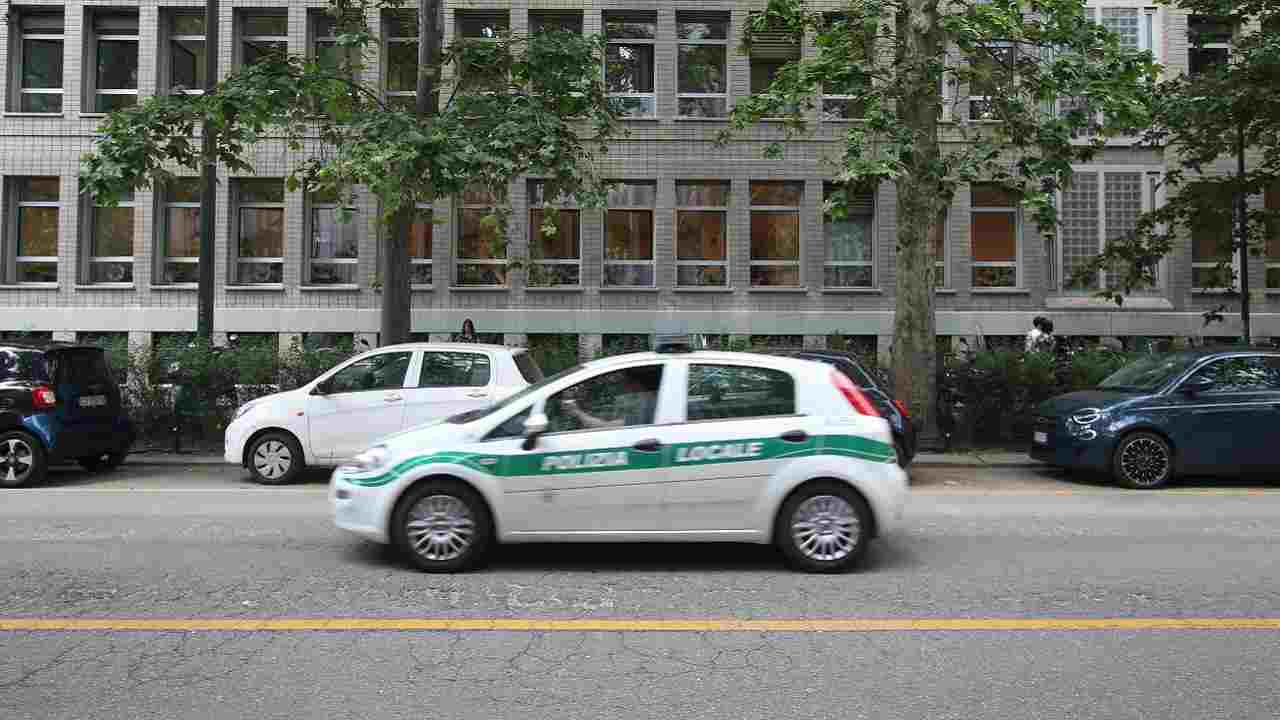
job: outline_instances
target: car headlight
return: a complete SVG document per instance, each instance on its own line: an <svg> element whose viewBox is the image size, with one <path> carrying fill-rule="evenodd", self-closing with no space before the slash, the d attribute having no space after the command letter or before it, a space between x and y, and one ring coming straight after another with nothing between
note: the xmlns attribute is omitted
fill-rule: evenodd
<svg viewBox="0 0 1280 720"><path fill-rule="evenodd" d="M385 445L377 445L362 452L354 457L347 466L361 473L372 473L381 471L387 467L391 459L391 452Z"/></svg>
<svg viewBox="0 0 1280 720"><path fill-rule="evenodd" d="M1103 418L1105 414L1101 409L1093 408L1085 408L1076 411L1070 418L1072 422L1078 425L1085 426L1091 425Z"/></svg>

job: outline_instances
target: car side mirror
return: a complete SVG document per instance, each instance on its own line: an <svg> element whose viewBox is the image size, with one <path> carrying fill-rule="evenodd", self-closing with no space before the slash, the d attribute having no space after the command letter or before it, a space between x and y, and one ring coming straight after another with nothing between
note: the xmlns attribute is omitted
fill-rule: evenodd
<svg viewBox="0 0 1280 720"><path fill-rule="evenodd" d="M538 437L547 431L549 424L547 416L543 413L537 413L530 416L524 423L524 429L525 441L523 445L523 449L530 450L536 446Z"/></svg>
<svg viewBox="0 0 1280 720"><path fill-rule="evenodd" d="M1204 376L1194 376L1183 383L1180 389L1182 393L1192 396L1206 391L1213 387L1215 383L1212 378Z"/></svg>

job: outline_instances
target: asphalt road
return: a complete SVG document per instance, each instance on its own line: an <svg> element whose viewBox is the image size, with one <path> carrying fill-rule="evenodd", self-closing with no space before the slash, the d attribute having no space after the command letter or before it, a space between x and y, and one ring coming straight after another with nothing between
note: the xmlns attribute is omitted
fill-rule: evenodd
<svg viewBox="0 0 1280 720"><path fill-rule="evenodd" d="M874 545L862 572L834 577L790 574L769 548L746 546L525 546L502 549L483 573L432 577L412 572L384 549L338 533L328 519L322 476L298 488L266 489L245 484L231 470L132 467L107 477L57 472L50 487L0 493L0 621L24 620L20 630L0 630L0 718L557 718L1130 718L1280 718L1276 660L1280 645L1279 491L1261 483L1196 482L1172 492L1134 493L1035 470L920 469L905 528ZM24 629L40 618L167 621L175 626L165 631ZM506 628L405 631L396 627L412 620L493 620ZM615 621L605 632L544 622L528 630L511 629L520 620ZM815 620L811 628L765 629L737 621ZM341 621L330 630L287 630L292 619ZM830 630L842 620L902 621L886 628L845 623L847 632ZM1121 628L1091 628L1078 621L1137 618ZM671 631L670 620L715 620L690 631ZM1197 619L1195 627L1162 627L1148 619ZM233 623L223 630L197 629L210 618ZM1266 627L1241 627L1245 618L1271 619ZM278 620L275 630L254 629L264 619Z"/></svg>

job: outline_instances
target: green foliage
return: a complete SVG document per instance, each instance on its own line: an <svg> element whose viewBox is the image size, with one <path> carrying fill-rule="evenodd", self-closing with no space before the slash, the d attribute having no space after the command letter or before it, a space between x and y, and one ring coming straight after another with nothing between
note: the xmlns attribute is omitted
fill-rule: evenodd
<svg viewBox="0 0 1280 720"><path fill-rule="evenodd" d="M546 376L556 373L573 366L579 362L579 355L578 336L574 334L562 334L540 333L528 335L528 347L530 355Z"/></svg>

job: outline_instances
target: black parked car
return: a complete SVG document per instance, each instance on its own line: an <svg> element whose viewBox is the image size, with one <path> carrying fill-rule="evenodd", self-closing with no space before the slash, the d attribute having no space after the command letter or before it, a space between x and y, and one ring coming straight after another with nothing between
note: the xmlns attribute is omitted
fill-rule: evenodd
<svg viewBox="0 0 1280 720"><path fill-rule="evenodd" d="M97 347L68 344L33 345L0 343L0 487L16 487L42 480L50 464L75 460L90 470L114 468L122 463L135 439L134 427L124 413L118 386L109 371L103 349Z"/></svg>
<svg viewBox="0 0 1280 720"><path fill-rule="evenodd" d="M855 355L851 353L828 350L805 350L786 353L791 356L821 362L836 367L861 389L889 423L893 431L895 448L900 466L906 467L917 452L917 431L912 422L905 404L893 398L890 392L860 365Z"/></svg>
<svg viewBox="0 0 1280 720"><path fill-rule="evenodd" d="M1139 489L1159 488L1179 474L1214 475L1280 471L1280 351L1270 348L1220 347L1149 356L1129 364L1102 381L1097 388L1051 398L1037 408L1030 456L1056 466L1108 472L1123 486Z"/></svg>

